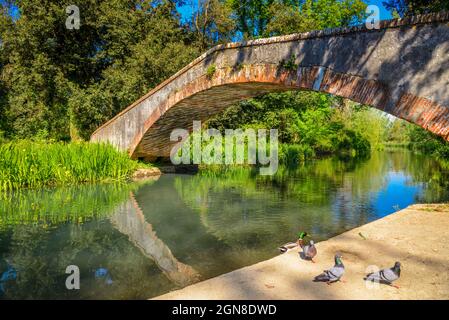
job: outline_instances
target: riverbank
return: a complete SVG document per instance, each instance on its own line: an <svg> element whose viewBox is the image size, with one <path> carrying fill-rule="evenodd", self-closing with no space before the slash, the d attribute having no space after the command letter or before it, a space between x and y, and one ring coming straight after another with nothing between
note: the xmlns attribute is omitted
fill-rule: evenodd
<svg viewBox="0 0 449 320"><path fill-rule="evenodd" d="M156 299L332 299L449 299L449 225L449 204L441 205L415 205L317 244L318 253L315 264L300 259L297 250L293 250L265 261L219 276L155 298ZM375 285L362 281L368 266L376 265L381 268L390 267L398 260L402 263L401 277L396 283L400 289L384 285ZM311 280L323 270L332 266L335 251L341 252L347 270L342 282L335 283L329 286L323 283L315 283Z"/></svg>

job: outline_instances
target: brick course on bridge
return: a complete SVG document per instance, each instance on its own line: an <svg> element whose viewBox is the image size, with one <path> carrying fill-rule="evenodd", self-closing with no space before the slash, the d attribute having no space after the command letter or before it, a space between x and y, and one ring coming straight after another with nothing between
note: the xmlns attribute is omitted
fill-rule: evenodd
<svg viewBox="0 0 449 320"><path fill-rule="evenodd" d="M418 125L444 138L449 141L449 67L449 13L439 13L381 22L380 30L369 30L362 26L324 30L216 46L196 59L96 130L92 135L91 141L108 141L121 150L126 150L134 158L168 157L174 142L170 142L170 133L174 128L192 129L193 120L204 121L238 101L270 92L294 90L312 90L332 94L374 107ZM291 60L288 68L281 62Z"/></svg>

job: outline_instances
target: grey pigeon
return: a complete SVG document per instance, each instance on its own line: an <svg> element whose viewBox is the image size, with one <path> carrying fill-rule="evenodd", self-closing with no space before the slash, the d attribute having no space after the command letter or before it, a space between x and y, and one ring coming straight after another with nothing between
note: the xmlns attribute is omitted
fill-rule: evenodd
<svg viewBox="0 0 449 320"><path fill-rule="evenodd" d="M317 250L314 244L314 241L310 239L310 243L308 245L302 246L304 257L304 258L309 259L313 262L314 262L313 259L316 255L317 254Z"/></svg>
<svg viewBox="0 0 449 320"><path fill-rule="evenodd" d="M328 270L324 270L324 272L314 278L314 282L325 282L328 284L335 282L340 280L340 279L343 275L345 271L345 268L341 260L342 257L338 252L335 256L335 264L332 268Z"/></svg>
<svg viewBox="0 0 449 320"><path fill-rule="evenodd" d="M393 285L393 282L398 279L399 279L401 271L400 266L401 268L401 266L400 262L395 262L394 266L391 268L384 269L377 272L371 273L367 275L364 279L365 280L370 281L377 282L390 285L394 287L399 288L397 285Z"/></svg>

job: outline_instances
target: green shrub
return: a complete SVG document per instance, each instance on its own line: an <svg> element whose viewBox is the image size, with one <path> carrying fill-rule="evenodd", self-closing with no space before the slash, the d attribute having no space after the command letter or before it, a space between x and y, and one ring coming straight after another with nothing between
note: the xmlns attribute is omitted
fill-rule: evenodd
<svg viewBox="0 0 449 320"><path fill-rule="evenodd" d="M210 65L207 69L206 71L206 75L208 79L211 79L215 73L216 71L216 66L214 65Z"/></svg>
<svg viewBox="0 0 449 320"><path fill-rule="evenodd" d="M363 137L361 133L346 129L344 129L340 134L335 137L335 143L337 147L339 154L351 157L363 157L368 156L371 152L371 144L367 139Z"/></svg>
<svg viewBox="0 0 449 320"><path fill-rule="evenodd" d="M280 61L280 67L286 70L291 71L296 71L298 67L298 65L294 63L296 59L294 55L291 55L289 59L287 60L283 59L285 60Z"/></svg>
<svg viewBox="0 0 449 320"><path fill-rule="evenodd" d="M295 166L302 162L315 157L315 153L313 149L308 145L288 144L281 144L279 150L279 163L289 166Z"/></svg>

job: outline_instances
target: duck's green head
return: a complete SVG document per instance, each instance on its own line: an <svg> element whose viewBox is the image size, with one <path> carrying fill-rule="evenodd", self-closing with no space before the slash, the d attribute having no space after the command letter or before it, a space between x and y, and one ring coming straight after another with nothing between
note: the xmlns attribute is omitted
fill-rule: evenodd
<svg viewBox="0 0 449 320"><path fill-rule="evenodd" d="M298 239L305 239L303 238L310 235L306 232L302 232L298 233Z"/></svg>

